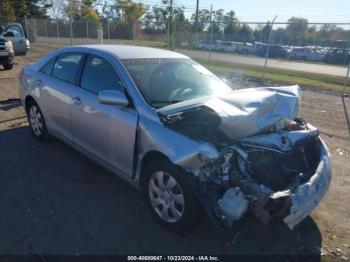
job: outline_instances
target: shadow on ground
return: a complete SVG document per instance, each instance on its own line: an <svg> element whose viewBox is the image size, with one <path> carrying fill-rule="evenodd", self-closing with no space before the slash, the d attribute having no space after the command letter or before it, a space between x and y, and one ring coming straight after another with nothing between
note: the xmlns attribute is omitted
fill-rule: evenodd
<svg viewBox="0 0 350 262"><path fill-rule="evenodd" d="M32 136L28 127L23 127L0 132L0 235L5 237L0 237L0 254L168 254L315 254L319 254L322 240L318 227L312 219L308 218L291 232L283 223L263 226L250 216L238 223L231 230L219 231L212 227L207 219L191 232L181 235L169 232L157 224L146 207L141 194L125 182L106 171L63 143L53 139L47 144L38 143Z"/></svg>
<svg viewBox="0 0 350 262"><path fill-rule="evenodd" d="M21 101L20 99L10 98L12 99L2 100L0 102L0 111L8 111L14 108L20 107L21 105Z"/></svg>

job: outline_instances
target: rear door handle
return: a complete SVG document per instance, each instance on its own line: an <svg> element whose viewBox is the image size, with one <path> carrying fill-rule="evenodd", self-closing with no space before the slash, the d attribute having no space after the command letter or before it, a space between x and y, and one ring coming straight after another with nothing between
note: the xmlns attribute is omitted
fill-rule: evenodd
<svg viewBox="0 0 350 262"><path fill-rule="evenodd" d="M77 96L76 96L72 98L73 104L77 105L81 104L81 98Z"/></svg>

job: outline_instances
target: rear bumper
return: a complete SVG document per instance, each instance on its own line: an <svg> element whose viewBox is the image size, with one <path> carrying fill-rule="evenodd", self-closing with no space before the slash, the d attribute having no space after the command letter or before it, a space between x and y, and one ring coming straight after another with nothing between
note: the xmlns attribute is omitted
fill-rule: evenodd
<svg viewBox="0 0 350 262"><path fill-rule="evenodd" d="M321 200L325 195L328 190L330 184L331 178L331 162L329 153L327 147L321 139L320 162L315 173L310 179L309 181L301 185L290 195L290 199L291 203L290 212L283 220L288 226L288 227L292 229L314 210L314 208L319 204Z"/></svg>

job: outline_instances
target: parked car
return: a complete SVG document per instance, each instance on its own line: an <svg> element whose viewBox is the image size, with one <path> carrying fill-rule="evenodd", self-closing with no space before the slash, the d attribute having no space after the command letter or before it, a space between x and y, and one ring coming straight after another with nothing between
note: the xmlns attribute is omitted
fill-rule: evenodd
<svg viewBox="0 0 350 262"><path fill-rule="evenodd" d="M206 50L210 50L210 48L214 49L214 45L211 45L210 42L211 41L201 40L197 43L196 47L200 49Z"/></svg>
<svg viewBox="0 0 350 262"><path fill-rule="evenodd" d="M337 64L344 64L348 65L350 62L350 50L348 49L337 48L330 50L326 55L324 59L324 60L326 63Z"/></svg>
<svg viewBox="0 0 350 262"><path fill-rule="evenodd" d="M0 63L4 68L6 70L10 70L13 68L14 52L12 42L0 36Z"/></svg>
<svg viewBox="0 0 350 262"><path fill-rule="evenodd" d="M326 52L316 48L302 47L294 47L289 54L289 59L305 60L310 61L323 61L326 55Z"/></svg>
<svg viewBox="0 0 350 262"><path fill-rule="evenodd" d="M264 224L281 218L291 229L307 216L320 201L327 191L331 177L330 157L326 146L319 136L319 131L299 117L300 92L298 86L254 88L233 90L222 80L196 62L181 54L165 50L134 46L112 45L93 45L87 46L67 47L53 51L36 62L25 67L20 74L20 89L21 99L29 120L31 131L38 140L45 141L51 136L57 137L143 191L149 208L160 223L173 230L181 231L190 229L202 219L205 210L215 225L227 227L251 210Z"/></svg>
<svg viewBox="0 0 350 262"><path fill-rule="evenodd" d="M273 58L287 58L289 53L287 49L285 47L278 45L270 45L269 49L269 53L268 57ZM267 49L267 45L263 45L257 52L257 55L262 57L266 56Z"/></svg>
<svg viewBox="0 0 350 262"><path fill-rule="evenodd" d="M215 51L228 52L237 52L237 50L238 44L236 42L228 41L217 40L215 43L215 47L214 49Z"/></svg>
<svg viewBox="0 0 350 262"><path fill-rule="evenodd" d="M14 52L16 56L22 56L26 55L30 47L30 45L29 40L27 40L23 29L20 23L11 23L6 26L6 27L1 36L11 41L13 45Z"/></svg>
<svg viewBox="0 0 350 262"><path fill-rule="evenodd" d="M236 51L241 54L247 55L250 54L256 54L257 48L254 44L250 43L238 43L237 45L237 49Z"/></svg>

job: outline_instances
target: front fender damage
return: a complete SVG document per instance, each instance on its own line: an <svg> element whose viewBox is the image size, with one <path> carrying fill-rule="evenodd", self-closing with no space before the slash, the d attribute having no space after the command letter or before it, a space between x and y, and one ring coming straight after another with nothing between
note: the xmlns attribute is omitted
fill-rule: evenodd
<svg viewBox="0 0 350 262"><path fill-rule="evenodd" d="M220 226L231 226L233 222L240 219L249 211L259 219L262 223L266 224L276 219L282 219L291 230L300 222L316 207L328 190L331 177L331 167L328 151L323 141L319 138L314 129L304 133L304 142L300 144L300 140L295 141L287 151L279 151L271 145L257 146L248 147L245 142L238 145L225 148L218 159L209 161L200 168L186 169L186 171L192 173L194 178L198 185L197 194L206 208L211 218ZM267 155L266 162L254 162L254 154L260 151ZM297 134L293 133L289 136L292 138ZM294 161L300 163L296 165L290 162ZM288 133L281 136L288 137ZM276 154L281 156L276 158ZM291 169L299 167L295 170Z"/></svg>
<svg viewBox="0 0 350 262"><path fill-rule="evenodd" d="M194 191L216 225L229 227L235 221L240 219L249 211L265 224L277 219L282 219L291 229L309 214L324 196L328 188L331 175L330 160L327 148L319 136L319 131L298 116L300 95L298 86L274 88L259 88L236 91L224 98L209 98L184 102L161 108L158 112L162 125L152 122L140 121L141 135L141 152L151 148L163 153L175 164L193 177Z"/></svg>

